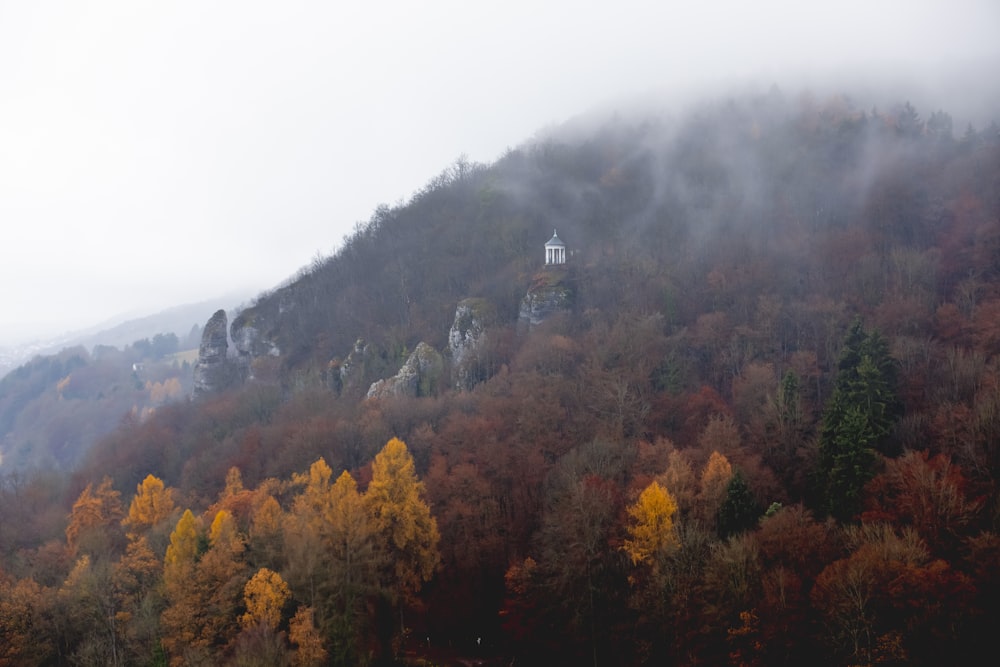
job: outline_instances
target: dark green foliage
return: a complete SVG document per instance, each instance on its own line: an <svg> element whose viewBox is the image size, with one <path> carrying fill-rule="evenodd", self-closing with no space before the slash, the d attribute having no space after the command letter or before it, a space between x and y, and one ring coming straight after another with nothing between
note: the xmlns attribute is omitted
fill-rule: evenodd
<svg viewBox="0 0 1000 667"><path fill-rule="evenodd" d="M726 495L718 511L717 522L719 536L723 539L733 536L755 527L761 515L761 507L754 497L741 471L737 467L726 488Z"/></svg>
<svg viewBox="0 0 1000 667"><path fill-rule="evenodd" d="M825 410L821 433L818 474L824 489L824 511L843 521L855 516L861 508L861 490L874 475L875 452L889 450L891 431L902 410L896 394L897 362L890 356L887 342L876 331L865 332L859 319L850 328L840 357L834 390Z"/></svg>

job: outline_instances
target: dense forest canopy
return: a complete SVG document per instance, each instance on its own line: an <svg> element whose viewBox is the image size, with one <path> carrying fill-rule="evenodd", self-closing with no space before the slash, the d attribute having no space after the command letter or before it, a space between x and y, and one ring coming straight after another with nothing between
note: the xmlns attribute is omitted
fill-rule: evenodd
<svg viewBox="0 0 1000 667"><path fill-rule="evenodd" d="M0 664L392 664L448 664L461 658L516 664L972 664L983 660L1000 607L1000 485L1000 127L955 128L946 111L865 108L845 97L786 96L777 92L709 103L683 114L617 114L559 128L487 165L458 160L407 203L379 208L343 245L235 316L232 329L269 342L265 353L242 347L243 380L210 396L167 403L141 418L128 419L89 450L72 474L7 475L0 496ZM457 304L470 296L491 307L475 374L410 395L365 399L370 383L394 375L422 341L446 356ZM573 293L566 306L537 326L517 326L526 292L555 284ZM554 227L570 249L566 267L544 267L542 249ZM80 361L36 373L73 378ZM43 636L48 653L30 651Z"/></svg>

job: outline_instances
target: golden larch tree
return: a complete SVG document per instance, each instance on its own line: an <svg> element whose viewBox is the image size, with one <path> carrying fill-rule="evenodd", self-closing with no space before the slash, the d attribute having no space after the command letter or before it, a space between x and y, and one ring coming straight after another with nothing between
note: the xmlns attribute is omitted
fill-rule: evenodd
<svg viewBox="0 0 1000 667"><path fill-rule="evenodd" d="M416 593L424 582L431 578L440 560L438 548L439 534L437 524L424 497L424 486L416 475L414 461L404 442L393 437L373 460L371 481L364 497L379 545L387 556L389 587L397 597L404 599Z"/></svg>
<svg viewBox="0 0 1000 667"><path fill-rule="evenodd" d="M241 618L241 623L244 628L252 628L262 624L271 630L276 630L281 620L281 612L284 605L290 597L290 592L288 586L279 574L267 568L261 568L246 584L244 588L244 601L247 611Z"/></svg>
<svg viewBox="0 0 1000 667"><path fill-rule="evenodd" d="M673 521L673 517L677 510L677 505L670 493L655 480L643 490L635 504L628 507L628 514L632 521L628 527L629 538L625 540L623 548L629 556L634 564L654 560L678 544L678 539Z"/></svg>
<svg viewBox="0 0 1000 667"><path fill-rule="evenodd" d="M66 531L67 544L74 555L82 548L95 554L106 555L112 551L120 539L120 524L124 515L119 492L113 489L110 477L105 477L95 491L91 483L87 486L74 503Z"/></svg>
<svg viewBox="0 0 1000 667"><path fill-rule="evenodd" d="M137 491L129 507L128 515L123 523L132 535L140 533L151 528L167 518L173 513L175 507L172 495L172 489L166 488L163 481L150 473L137 487Z"/></svg>

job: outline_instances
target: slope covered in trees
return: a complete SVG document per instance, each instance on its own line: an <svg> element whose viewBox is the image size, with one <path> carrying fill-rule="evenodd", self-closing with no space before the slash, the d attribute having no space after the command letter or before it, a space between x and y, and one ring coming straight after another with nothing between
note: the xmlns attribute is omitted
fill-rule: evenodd
<svg viewBox="0 0 1000 667"><path fill-rule="evenodd" d="M158 334L153 337L137 340L120 350L112 346L98 345L89 350L81 346L66 348L57 354L37 356L0 379L0 461L5 469L20 471L45 468L69 471L97 440L111 431L125 418L141 419L166 403L181 399L192 390L191 366L179 353L179 341L175 334Z"/></svg>
<svg viewBox="0 0 1000 667"><path fill-rule="evenodd" d="M239 315L282 352L253 358L247 384L222 394L163 407L147 420L126 423L96 446L72 478L7 479L0 500L1 645L17 648L31 632L47 632L56 648L38 662L247 661L251 655L303 664L454 660L461 656L530 664L975 664L987 651L998 608L1000 409L1000 134L996 125L955 134L946 112L922 117L911 106L865 110L844 99L785 98L777 94L705 105L683 116L623 116L567 126L486 166L457 162L405 205L382 208L338 250ZM426 396L362 399L369 382L392 375L421 340L443 351L459 300L475 296L495 305L487 367L470 390L442 382ZM571 250L563 279L575 293L570 309L531 329L516 327L519 302L529 287L547 282L541 248L554 226ZM355 384L334 381L359 337L376 348ZM135 519L121 499L136 488Z"/></svg>

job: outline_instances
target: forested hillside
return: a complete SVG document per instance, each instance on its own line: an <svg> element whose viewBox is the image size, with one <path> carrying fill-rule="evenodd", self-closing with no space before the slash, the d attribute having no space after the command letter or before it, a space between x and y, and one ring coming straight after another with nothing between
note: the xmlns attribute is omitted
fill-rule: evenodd
<svg viewBox="0 0 1000 667"><path fill-rule="evenodd" d="M69 472L94 442L111 431L125 418L143 419L165 403L182 398L191 391L191 365L179 348L179 337L171 333L136 340L120 349L109 345L96 345L89 349L81 345L66 348L56 354L37 356L0 379L0 464L3 470L22 474L26 471L44 469Z"/></svg>
<svg viewBox="0 0 1000 667"><path fill-rule="evenodd" d="M381 208L338 249L234 318L233 339L254 338L240 348L244 382L212 395L162 406L145 419L128 420L98 443L72 475L7 476L0 498L0 664L458 664L461 658L491 664L983 664L1000 610L1000 127L954 128L946 111L864 107L845 99L774 93L714 102L680 113L620 114L568 124L485 165L457 161L408 202ZM422 341L446 356L457 304L470 296L492 306L475 374L408 395L365 398L370 383L394 375ZM555 281L572 289L570 305L533 327L517 317L527 291ZM570 250L566 267L544 267L543 245L555 228ZM361 370L350 355L368 345Z"/></svg>

